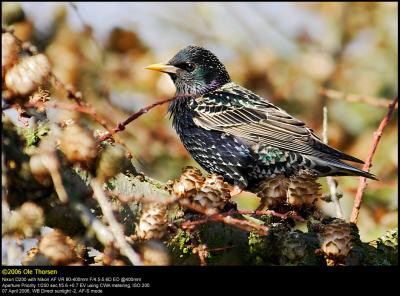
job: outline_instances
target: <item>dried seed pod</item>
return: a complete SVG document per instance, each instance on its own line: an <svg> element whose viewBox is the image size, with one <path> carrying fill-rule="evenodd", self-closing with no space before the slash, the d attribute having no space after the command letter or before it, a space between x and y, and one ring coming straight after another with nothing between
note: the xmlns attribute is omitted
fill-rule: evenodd
<svg viewBox="0 0 400 296"><path fill-rule="evenodd" d="M141 216L138 225L136 225L136 233L140 239L160 239L166 234L167 226L167 218L166 205L159 203L146 203L143 207Z"/></svg>
<svg viewBox="0 0 400 296"><path fill-rule="evenodd" d="M292 205L296 207L310 206L318 199L321 197L320 189L321 185L316 182L317 178L314 174L306 170L301 170L297 175L290 178L290 182L288 187L287 196L287 202Z"/></svg>
<svg viewBox="0 0 400 296"><path fill-rule="evenodd" d="M114 146L108 146L102 151L99 163L97 167L97 176L102 182L107 180L113 177L118 174L122 170L124 166L125 156L125 150L119 145Z"/></svg>
<svg viewBox="0 0 400 296"><path fill-rule="evenodd" d="M205 180L201 173L199 169L190 166L186 166L188 167L183 168L182 173L179 180L175 180L173 187L173 192L179 197L187 197L192 195L196 193L200 188L203 184Z"/></svg>
<svg viewBox="0 0 400 296"><path fill-rule="evenodd" d="M66 127L63 131L62 135L60 139L60 147L62 151L65 155L68 160L74 163L76 162L81 163L89 163L95 159L97 155L98 151L98 146L94 137L92 133L88 130L82 126L78 124L74 124Z"/></svg>
<svg viewBox="0 0 400 296"><path fill-rule="evenodd" d="M165 245L158 241L152 240L150 240L141 245L139 249L139 253L141 256L142 261L144 265L157 266L165 266L170 265L170 258L168 250L165 246Z"/></svg>
<svg viewBox="0 0 400 296"><path fill-rule="evenodd" d="M39 246L40 253L47 257L53 265L66 265L73 262L77 261L78 257L74 249L75 245L74 241L69 237L64 235L61 231L55 230L47 234L46 234L40 239Z"/></svg>
<svg viewBox="0 0 400 296"><path fill-rule="evenodd" d="M261 203L266 204L269 209L277 208L285 203L287 198L287 193L289 185L289 181L286 177L282 176L278 176L275 178L266 180L262 182L258 185L257 192L257 196L261 198Z"/></svg>
<svg viewBox="0 0 400 296"><path fill-rule="evenodd" d="M330 224L322 226L319 235L321 245L321 249L324 253L327 258L339 262L343 261L352 248L352 242L353 236L351 233L351 226L343 220L339 219L334 219Z"/></svg>
<svg viewBox="0 0 400 296"><path fill-rule="evenodd" d="M10 33L7 32L2 34L2 81L4 78L6 73L12 66L18 62L18 54L21 49L20 45L14 35Z"/></svg>
<svg viewBox="0 0 400 296"><path fill-rule="evenodd" d="M24 235L26 237L30 237L34 236L37 231L44 225L44 216L43 209L34 203L32 202L25 202L17 211L13 212L7 224L7 231L16 233Z"/></svg>
<svg viewBox="0 0 400 296"><path fill-rule="evenodd" d="M50 64L47 58L44 54L38 54L38 55L27 57L23 59L17 64L12 67L6 74L5 78L5 82L7 89L14 93L15 95L24 96L30 95L32 93L46 82L51 70Z"/></svg>

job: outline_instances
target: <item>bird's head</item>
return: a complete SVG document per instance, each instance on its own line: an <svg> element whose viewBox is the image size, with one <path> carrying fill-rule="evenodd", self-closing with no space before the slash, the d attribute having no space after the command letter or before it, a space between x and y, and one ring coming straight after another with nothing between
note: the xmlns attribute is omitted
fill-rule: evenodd
<svg viewBox="0 0 400 296"><path fill-rule="evenodd" d="M202 47L190 45L182 49L171 59L166 63L153 64L146 67L146 69L155 70L169 74L176 87L178 97L179 96L198 96L218 88L227 83L230 82L230 77L225 67L212 52Z"/></svg>

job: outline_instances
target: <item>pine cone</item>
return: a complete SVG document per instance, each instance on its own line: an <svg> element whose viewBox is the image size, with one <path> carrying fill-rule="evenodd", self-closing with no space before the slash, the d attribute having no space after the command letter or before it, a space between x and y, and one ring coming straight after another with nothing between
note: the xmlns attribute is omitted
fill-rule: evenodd
<svg viewBox="0 0 400 296"><path fill-rule="evenodd" d="M170 264L170 258L168 250L165 246L165 245L158 241L152 240L150 240L141 245L139 251L140 254L144 265L159 266L166 266Z"/></svg>
<svg viewBox="0 0 400 296"><path fill-rule="evenodd" d="M144 204L141 217L140 218L139 223L136 227L136 231L139 238L144 240L149 239L161 239L165 235L167 226L167 220L166 205L159 203L147 203L149 204Z"/></svg>
<svg viewBox="0 0 400 296"><path fill-rule="evenodd" d="M286 235L282 241L282 255L283 255L285 259L292 262L301 260L302 258L306 256L307 252L307 245L304 239L298 231L294 231L286 234Z"/></svg>
<svg viewBox="0 0 400 296"><path fill-rule="evenodd" d="M182 169L182 173L179 180L174 181L173 190L176 196L181 197L188 197L194 194L200 189L204 182L204 178L201 173L199 169L189 166Z"/></svg>
<svg viewBox="0 0 400 296"><path fill-rule="evenodd" d="M40 239L39 246L40 253L47 257L53 265L66 265L75 261L79 258L78 257L74 249L75 245L74 241L69 237L64 235L60 230L55 230L45 235Z"/></svg>
<svg viewBox="0 0 400 296"><path fill-rule="evenodd" d="M113 177L119 173L123 169L125 157L125 151L121 146L117 145L118 146L108 146L102 151L99 163L97 167L97 177L102 181L107 180Z"/></svg>
<svg viewBox="0 0 400 296"><path fill-rule="evenodd" d="M17 211L13 212L10 218L7 222L7 232L13 232L24 235L26 237L32 237L44 224L44 216L43 209L36 204L32 202L25 202Z"/></svg>
<svg viewBox="0 0 400 296"><path fill-rule="evenodd" d="M266 180L262 182L258 185L257 192L257 196L260 197L262 204L266 204L269 209L277 208L285 203L287 198L287 193L289 184L289 180L283 176L278 176L275 178Z"/></svg>
<svg viewBox="0 0 400 296"><path fill-rule="evenodd" d="M16 95L25 96L29 95L45 83L47 79L50 74L51 69L50 64L47 58L44 54L38 54L38 55L27 57L23 59L17 64L12 67L6 74L5 79L6 88Z"/></svg>
<svg viewBox="0 0 400 296"><path fill-rule="evenodd" d="M72 162L88 163L95 159L97 155L98 151L98 147L95 139L91 132L82 126L78 124L73 124L65 128L62 134L60 141L60 147L62 151L65 155L68 160Z"/></svg>
<svg viewBox="0 0 400 296"><path fill-rule="evenodd" d="M302 170L295 176L291 177L287 193L287 202L292 205L296 207L310 206L319 198L321 197L320 189L321 185L316 182L317 178L315 175L308 171Z"/></svg>
<svg viewBox="0 0 400 296"><path fill-rule="evenodd" d="M350 251L352 247L352 242L353 236L351 233L351 225L340 219L334 219L330 224L322 226L319 235L321 245L321 249L324 253L327 258L339 262L343 260L347 255Z"/></svg>
<svg viewBox="0 0 400 296"><path fill-rule="evenodd" d="M29 161L31 172L35 179L41 184L45 186L49 186L50 185L52 181L51 180L50 173L44 162L42 160L42 155L40 154L34 154L30 159L30 163Z"/></svg>
<svg viewBox="0 0 400 296"><path fill-rule="evenodd" d="M202 208L206 210L208 214L213 214L218 212L223 209L230 198L230 192L227 183L223 181L223 177L215 174L210 174L205 180L203 185L200 189L190 200L193 204L201 206Z"/></svg>
<svg viewBox="0 0 400 296"><path fill-rule="evenodd" d="M17 40L13 34L7 32L2 34L2 80L4 80L5 75L8 70L15 64L18 62L18 54L21 49L21 48Z"/></svg>

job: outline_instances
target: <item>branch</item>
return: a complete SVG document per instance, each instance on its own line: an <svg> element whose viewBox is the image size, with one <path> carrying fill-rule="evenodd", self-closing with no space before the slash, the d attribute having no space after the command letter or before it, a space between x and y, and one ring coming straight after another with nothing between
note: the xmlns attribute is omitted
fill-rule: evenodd
<svg viewBox="0 0 400 296"><path fill-rule="evenodd" d="M181 226L184 228L189 228L193 226L206 223L210 221L216 221L221 222L246 231L255 231L259 233L257 234L264 235L268 235L268 230L269 230L267 226L261 225L248 221L235 218L228 216L234 212L229 212L220 214L220 213L209 215L206 210L201 207L194 204L191 204L183 200L179 200L181 206L188 208L204 215L205 215L205 218L194 221L189 221L183 222Z"/></svg>
<svg viewBox="0 0 400 296"><path fill-rule="evenodd" d="M94 196L98 202L104 216L108 222L112 233L117 243L122 254L126 256L130 261L134 265L143 265L139 255L135 252L125 239L124 232L121 226L116 219L114 215L112 209L112 205L108 201L106 196L101 186L97 180L93 179L91 182L92 189L93 187Z"/></svg>
<svg viewBox="0 0 400 296"><path fill-rule="evenodd" d="M86 114L90 116L98 123L102 126L110 133L112 130L108 125L104 119L97 113L93 107L86 103L80 104L73 104L61 102L56 102L52 101L46 102L36 101L34 102L30 102L24 105L24 108L32 108L30 107L39 108L49 108L62 109L67 110L74 111ZM118 139L113 139L118 143L122 145L129 153L131 157L132 153L127 146L122 140ZM16 105L15 104L10 106L12 107Z"/></svg>
<svg viewBox="0 0 400 296"><path fill-rule="evenodd" d="M342 219L343 217L343 211L340 204L337 193L337 183L333 177L328 175L327 179L327 183L330 191L331 199L332 200L334 204L336 209L336 213L337 217ZM328 110L326 106L324 106L323 109L323 142L328 145Z"/></svg>
<svg viewBox="0 0 400 296"><path fill-rule="evenodd" d="M137 112L129 116L127 119L120 123L115 126L109 133L104 135L100 137L99 142L101 142L108 139L118 132L123 131L128 124L155 107L172 101L178 98L174 97L172 98L163 100L152 104L142 108Z"/></svg>
<svg viewBox="0 0 400 296"><path fill-rule="evenodd" d="M34 101L36 102L30 102L24 105L25 108L29 108L33 107L38 108L42 107L47 108L63 109L66 110L74 111L87 114L91 116L97 122L110 132L112 130L107 126L106 121L97 114L93 107L87 105L79 104L72 104L60 102L56 102L52 101L46 102Z"/></svg>
<svg viewBox="0 0 400 296"><path fill-rule="evenodd" d="M388 108L388 112L382 120L376 132L374 132L372 145L371 147L364 165L362 169L368 172L372 164L372 159L375 153L378 144L381 138L384 129L387 125L393 113L398 102L398 97L396 96L391 103ZM353 223L357 223L359 212L361 205L363 193L367 185L367 179L364 177L360 177L356 195L354 202L350 220Z"/></svg>
<svg viewBox="0 0 400 296"><path fill-rule="evenodd" d="M353 94L345 94L339 91L334 90L325 88L320 89L320 94L330 99L341 100L343 100L351 102L359 102L368 104L372 106L388 108L391 104L389 100L384 98L379 98L370 96Z"/></svg>

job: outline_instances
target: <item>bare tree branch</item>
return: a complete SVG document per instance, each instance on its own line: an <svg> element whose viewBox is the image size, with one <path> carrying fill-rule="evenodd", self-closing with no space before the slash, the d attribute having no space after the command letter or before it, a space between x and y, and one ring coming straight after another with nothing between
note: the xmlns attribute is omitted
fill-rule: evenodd
<svg viewBox="0 0 400 296"><path fill-rule="evenodd" d="M379 98L371 96L352 94L346 94L339 91L334 90L325 88L320 89L320 94L330 99L341 100L343 100L351 102L357 102L369 104L369 105L379 107L383 107L387 108L390 106L391 102L387 99L383 98Z"/></svg>
<svg viewBox="0 0 400 296"><path fill-rule="evenodd" d="M108 139L114 135L114 134L124 130L126 126L127 125L142 115L146 113L150 110L155 107L172 101L178 98L174 97L172 98L163 100L152 104L142 108L138 111L129 116L127 119L120 123L112 129L109 133L102 136L99 140L100 142Z"/></svg>
<svg viewBox="0 0 400 296"><path fill-rule="evenodd" d="M388 123L395 109L398 102L398 98L397 95L389 106L388 112L382 120L376 132L374 132L372 144L363 168L363 170L368 171L372 165L372 159L374 155L384 130ZM356 195L354 202L350 220L353 223L357 223L363 195L363 193L367 185L367 179L364 177L360 177L360 179Z"/></svg>
<svg viewBox="0 0 400 296"><path fill-rule="evenodd" d="M336 213L337 217L342 219L343 217L343 211L340 204L337 193L337 183L333 177L329 176L327 178L327 183L330 191L331 199L332 200L334 204L336 209ZM323 142L328 145L328 110L326 106L324 106L323 109Z"/></svg>
<svg viewBox="0 0 400 296"><path fill-rule="evenodd" d="M128 243L125 238L124 232L121 226L116 219L112 211L112 205L108 201L106 196L98 181L94 178L91 182L92 189L93 187L94 196L98 202L104 215L110 226L111 231L113 235L122 254L126 256L130 261L134 265L143 265L140 257L133 249Z"/></svg>

